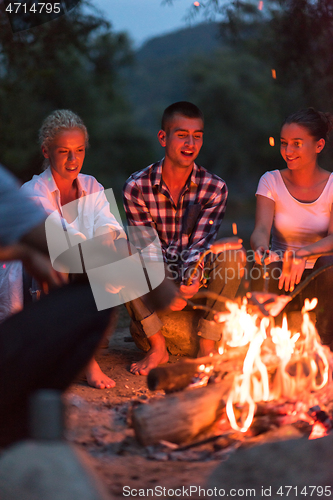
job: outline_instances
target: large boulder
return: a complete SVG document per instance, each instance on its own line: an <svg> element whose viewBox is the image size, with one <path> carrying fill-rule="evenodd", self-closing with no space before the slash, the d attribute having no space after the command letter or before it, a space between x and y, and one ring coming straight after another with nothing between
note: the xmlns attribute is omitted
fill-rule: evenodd
<svg viewBox="0 0 333 500"><path fill-rule="evenodd" d="M252 498L262 498L266 496L273 500L277 500L288 497L292 499L301 498L309 498L330 497L333 493L332 458L333 434L323 438L312 440L302 439L271 443L268 443L248 449L239 449L227 460L219 465L215 470L207 483L207 489L211 490L211 497L216 499L222 496L232 496L236 498L252 496Z"/></svg>
<svg viewBox="0 0 333 500"><path fill-rule="evenodd" d="M92 460L83 452L76 447L60 441L26 441L15 445L5 451L2 455L0 461L0 500L110 500L110 496L99 479L93 471Z"/></svg>

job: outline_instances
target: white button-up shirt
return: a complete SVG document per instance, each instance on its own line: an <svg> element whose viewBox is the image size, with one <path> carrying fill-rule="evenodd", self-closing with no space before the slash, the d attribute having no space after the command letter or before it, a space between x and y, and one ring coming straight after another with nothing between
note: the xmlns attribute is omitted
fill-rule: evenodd
<svg viewBox="0 0 333 500"><path fill-rule="evenodd" d="M122 227L119 223L120 219L115 201L111 200L112 207L113 211L117 211L117 218L111 213L109 203L104 192L103 186L93 177L89 175L79 174L77 178L78 196L78 219L75 224L75 231L79 230L88 239L93 238L97 229L101 227L105 227L112 231L116 231L118 239L120 237L126 238L126 235ZM63 216L59 190L49 167L42 174L33 176L33 178L22 186L22 190L32 199L45 210L48 216L56 210L62 218ZM63 219L65 224L69 234L73 228L72 224Z"/></svg>
<svg viewBox="0 0 333 500"><path fill-rule="evenodd" d="M111 201L112 210L116 215L118 219L111 213L109 202L104 192L103 186L91 175L79 174L77 178L78 196L78 216L71 224L64 220L60 197L60 192L49 168L39 175L34 175L32 179L23 185L21 189L38 205L44 209L47 215L57 211L60 216L62 225L65 225L69 237L77 235L78 231L83 234L86 239L90 239L94 237L97 230L101 228L115 233L115 239L127 237L121 225L121 221L115 200L112 194ZM12 262L0 262L0 321L23 308L23 285L22 264L19 260Z"/></svg>

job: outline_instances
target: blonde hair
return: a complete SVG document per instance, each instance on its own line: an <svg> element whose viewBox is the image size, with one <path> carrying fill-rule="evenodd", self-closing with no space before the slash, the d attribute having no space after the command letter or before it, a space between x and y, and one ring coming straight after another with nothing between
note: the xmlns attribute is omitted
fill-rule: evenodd
<svg viewBox="0 0 333 500"><path fill-rule="evenodd" d="M76 128L80 129L84 134L86 148L89 144L89 138L86 126L79 116L70 110L56 110L46 117L39 131L39 142L41 147L47 148L61 131ZM44 158L43 167L45 170L49 165L49 160Z"/></svg>

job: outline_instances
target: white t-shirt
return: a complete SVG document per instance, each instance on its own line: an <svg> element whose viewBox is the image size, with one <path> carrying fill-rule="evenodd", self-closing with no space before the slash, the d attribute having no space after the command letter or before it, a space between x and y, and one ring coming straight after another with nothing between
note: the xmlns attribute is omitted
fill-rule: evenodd
<svg viewBox="0 0 333 500"><path fill-rule="evenodd" d="M301 248L316 242L327 236L333 198L333 174L332 172L321 195L313 202L300 202L291 195L286 186L279 170L273 170L265 173L260 179L256 194L272 199L275 203L275 207L272 231L272 250L275 251L279 250L283 252L288 249L296 251ZM316 258L309 258L306 263L306 268L313 268Z"/></svg>

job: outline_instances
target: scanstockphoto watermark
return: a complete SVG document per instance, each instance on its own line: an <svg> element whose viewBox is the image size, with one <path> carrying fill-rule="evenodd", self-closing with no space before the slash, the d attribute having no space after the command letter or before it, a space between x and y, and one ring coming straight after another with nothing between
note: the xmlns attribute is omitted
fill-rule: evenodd
<svg viewBox="0 0 333 500"><path fill-rule="evenodd" d="M107 224L98 228L89 240L84 234L73 227L56 211L49 215L45 223L46 234L49 253L52 265L56 271L77 274L86 273L91 287L98 311L122 304L138 298L148 293L161 284L165 276L165 269L160 241L157 232L151 227L130 227L127 238L121 224L121 220L112 188L103 192L109 203L111 212L119 224L113 223L113 227ZM85 197L84 206L98 206L101 192L96 192ZM83 206L82 219L86 215ZM77 202L68 203L68 208Z"/></svg>
<svg viewBox="0 0 333 500"><path fill-rule="evenodd" d="M232 488L228 489L222 488L205 488L198 486L191 486L174 488L168 488L156 485L154 488L146 488L136 489L129 486L123 486L123 497L160 497L168 498L179 497L184 498L188 497L201 498L222 498L226 497L239 498L259 498L272 497L277 498L277 496L281 498L287 497L292 498L303 497L309 497L316 498L326 496L332 497L332 487L319 485L315 486L293 486L283 485L274 487L272 486L259 486L255 488Z"/></svg>
<svg viewBox="0 0 333 500"><path fill-rule="evenodd" d="M46 23L58 18L66 14L76 7L80 0L48 0L44 1L38 0L25 0L17 1L3 0L5 11L8 17L13 33L24 31Z"/></svg>
<svg viewBox="0 0 333 500"><path fill-rule="evenodd" d="M123 486L123 497L159 497L166 498L179 497L184 498L189 497L202 498L233 497L237 498L242 497L249 497L256 498L256 494L257 492L255 488L249 488L245 489L241 488L234 488L228 489L213 487L215 488L205 488L198 486L184 486L177 488L169 488L157 485L153 488L146 488L136 489L129 486Z"/></svg>

